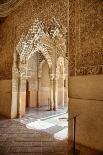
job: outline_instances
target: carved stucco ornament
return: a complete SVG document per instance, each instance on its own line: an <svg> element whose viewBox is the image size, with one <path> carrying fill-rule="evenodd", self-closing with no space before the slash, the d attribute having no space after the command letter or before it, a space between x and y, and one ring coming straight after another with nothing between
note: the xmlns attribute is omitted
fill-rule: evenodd
<svg viewBox="0 0 103 155"><path fill-rule="evenodd" d="M6 0L8 1L4 1L4 2L0 4L0 17L6 17L14 10L19 6L23 4L22 3L26 0Z"/></svg>

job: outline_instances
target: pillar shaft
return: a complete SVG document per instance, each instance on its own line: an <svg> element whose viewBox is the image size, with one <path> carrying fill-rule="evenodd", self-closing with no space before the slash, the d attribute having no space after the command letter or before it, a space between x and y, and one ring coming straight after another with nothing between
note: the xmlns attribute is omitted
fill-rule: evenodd
<svg viewBox="0 0 103 155"><path fill-rule="evenodd" d="M61 97L62 106L64 107L64 78L62 76L61 83L62 91L61 95L62 99Z"/></svg>
<svg viewBox="0 0 103 155"><path fill-rule="evenodd" d="M41 78L39 77L38 76L37 83L37 107L38 109L40 105L39 101L39 97L40 85Z"/></svg>
<svg viewBox="0 0 103 155"><path fill-rule="evenodd" d="M53 103L54 101L53 107L53 109L55 112L58 106L58 98L57 100L58 96L58 80L54 78L53 81Z"/></svg>
<svg viewBox="0 0 103 155"><path fill-rule="evenodd" d="M58 99L57 101L58 95L58 80L53 74L50 79L50 110L54 110L54 112L57 108L58 104Z"/></svg>
<svg viewBox="0 0 103 155"><path fill-rule="evenodd" d="M66 96L67 94L66 101L67 106L68 104L68 77L67 75L66 82Z"/></svg>
<svg viewBox="0 0 103 155"><path fill-rule="evenodd" d="M20 78L20 74L19 73L18 80L18 90L17 103L17 118L21 117L20 116L20 86L21 82Z"/></svg>
<svg viewBox="0 0 103 155"><path fill-rule="evenodd" d="M53 79L51 79L50 82L50 109L52 112L54 103L53 100Z"/></svg>

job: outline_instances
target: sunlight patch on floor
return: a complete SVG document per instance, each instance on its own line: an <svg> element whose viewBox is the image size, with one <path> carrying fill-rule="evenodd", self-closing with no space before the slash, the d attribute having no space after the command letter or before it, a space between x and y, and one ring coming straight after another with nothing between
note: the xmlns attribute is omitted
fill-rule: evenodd
<svg viewBox="0 0 103 155"><path fill-rule="evenodd" d="M44 121L38 120L34 122L32 122L27 124L26 127L29 129L33 129L42 130L47 129L51 127L56 126L52 123L51 123Z"/></svg>
<svg viewBox="0 0 103 155"><path fill-rule="evenodd" d="M64 140L68 138L68 128L64 128L64 129L54 134L54 138L60 140Z"/></svg>
<svg viewBox="0 0 103 155"><path fill-rule="evenodd" d="M64 140L68 138L68 114L66 113L62 114L64 113L61 114L52 116L41 119L39 119L35 121L27 123L26 126L28 129L41 130L42 130L49 133L50 131L51 128L54 132L53 128L57 129L56 132L53 133L54 138L58 140ZM59 128L59 129L56 128L60 127Z"/></svg>
<svg viewBox="0 0 103 155"><path fill-rule="evenodd" d="M67 122L68 118L68 114L64 114L62 115L61 115L47 119L44 121L51 123L52 123L59 126L64 127L68 127L68 120Z"/></svg>

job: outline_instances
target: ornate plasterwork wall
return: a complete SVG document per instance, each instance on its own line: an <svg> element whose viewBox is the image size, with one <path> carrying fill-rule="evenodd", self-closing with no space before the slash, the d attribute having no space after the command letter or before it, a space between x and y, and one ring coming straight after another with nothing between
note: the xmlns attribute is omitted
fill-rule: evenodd
<svg viewBox="0 0 103 155"><path fill-rule="evenodd" d="M3 80L7 79L11 79L12 77L12 63L13 55L14 41L14 37L16 37L12 34L14 34L14 30L12 28L13 23L11 20L11 23L6 24L8 25L0 25L0 79L4 79ZM4 26L4 30L3 28Z"/></svg>
<svg viewBox="0 0 103 155"><path fill-rule="evenodd" d="M6 17L7 16L19 6L23 4L22 3L25 1L23 0L1 0L0 5L0 17Z"/></svg>
<svg viewBox="0 0 103 155"><path fill-rule="evenodd" d="M59 71L58 65L59 65L63 62L64 63L64 60L66 57L66 28L64 27L55 20L57 19L52 19L52 25L49 26L45 25L46 24L42 22L37 19L33 23L26 34L24 32L21 36L20 40L17 45L15 54L17 55L17 61L14 62L17 64L17 65L14 65L13 72L15 72L15 67L18 65L18 67L20 74L22 77L27 76L28 64L30 58L36 53L35 57L36 57L34 60L34 61L38 61L37 63L39 68L40 61L41 62L44 60L46 60L48 64L50 72L50 74L53 74L54 76L58 76L57 74ZM64 64L61 64L63 65L63 69L64 68ZM59 64L58 63L58 59L60 63ZM35 60L36 59L38 59L39 60ZM19 60L18 58L19 55ZM60 60L62 60L63 58L63 61ZM62 74L64 74L63 72Z"/></svg>
<svg viewBox="0 0 103 155"><path fill-rule="evenodd" d="M87 1L89 0L70 0L69 5L69 11L70 13L69 18L70 16L69 25L69 49L70 53L69 54L70 62L69 67L70 65L70 74L71 76L84 75L88 75L103 74L103 21L103 1L93 0Z"/></svg>
<svg viewBox="0 0 103 155"><path fill-rule="evenodd" d="M46 25L50 25L50 24L52 17L55 17L62 25L66 27L67 23L67 0L61 1L63 0L45 0L39 1L41 0L35 0L37 1L31 0L29 1L25 0L25 2L9 15L5 20L0 26L0 55L0 79L12 79L12 72L13 58L13 54L15 51L16 46L20 40L22 34L28 32L28 30L32 24L37 18L41 21L45 23Z"/></svg>

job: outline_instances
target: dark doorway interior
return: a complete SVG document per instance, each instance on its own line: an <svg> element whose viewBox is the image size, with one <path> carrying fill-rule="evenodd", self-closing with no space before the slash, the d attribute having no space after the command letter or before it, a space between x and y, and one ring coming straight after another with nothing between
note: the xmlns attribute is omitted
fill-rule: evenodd
<svg viewBox="0 0 103 155"><path fill-rule="evenodd" d="M30 95L29 84L28 80L26 80L26 107L29 107L30 99Z"/></svg>

